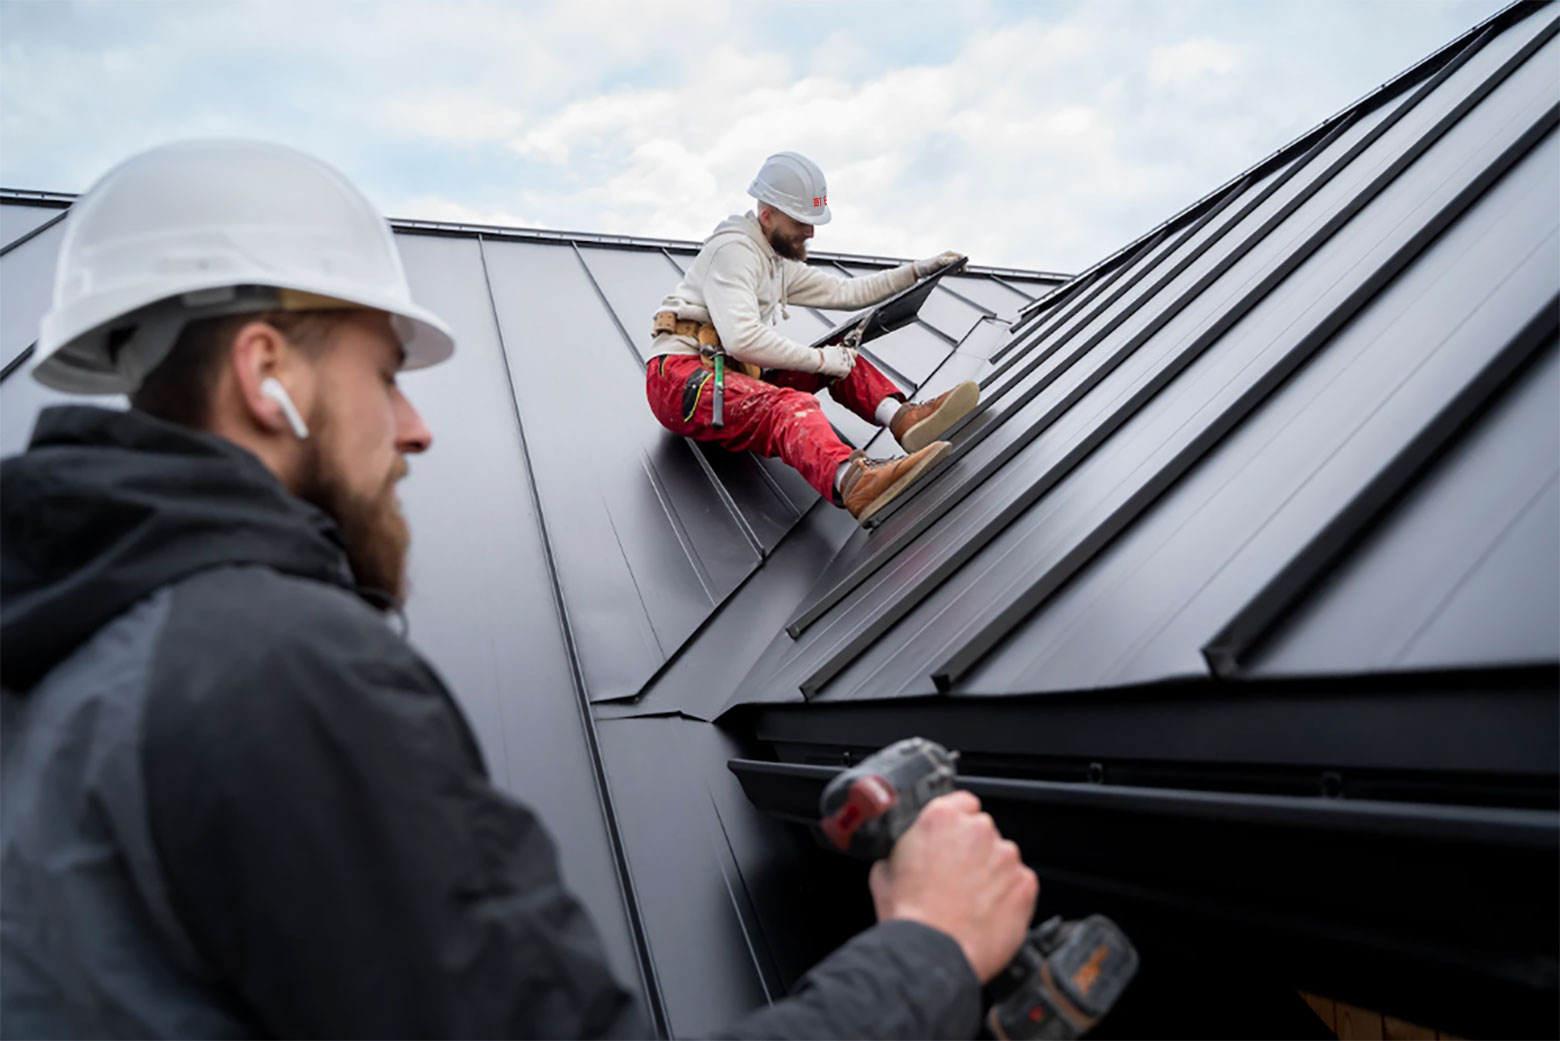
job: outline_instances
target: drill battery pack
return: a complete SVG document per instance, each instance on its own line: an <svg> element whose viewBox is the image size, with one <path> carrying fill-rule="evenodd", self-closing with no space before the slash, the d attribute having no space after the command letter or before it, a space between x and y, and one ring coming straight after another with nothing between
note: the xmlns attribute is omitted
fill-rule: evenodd
<svg viewBox="0 0 1560 1041"><path fill-rule="evenodd" d="M1094 915L1071 923L1055 917L1035 928L1015 961L987 989L997 991L986 1021L992 1035L1002 1041L1061 1040L1081 1037L1108 1012L1137 972L1139 956L1127 936L1108 917Z"/></svg>

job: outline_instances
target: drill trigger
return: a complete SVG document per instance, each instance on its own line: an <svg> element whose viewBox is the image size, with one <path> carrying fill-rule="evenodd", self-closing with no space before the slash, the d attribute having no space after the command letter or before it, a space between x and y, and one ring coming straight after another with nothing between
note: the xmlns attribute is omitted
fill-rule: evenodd
<svg viewBox="0 0 1560 1041"><path fill-rule="evenodd" d="M828 839L841 850L849 851L855 831L864 824L881 816L896 803L897 795L893 787L882 776L873 774L861 777L849 787L845 803L836 811L821 821L821 828Z"/></svg>

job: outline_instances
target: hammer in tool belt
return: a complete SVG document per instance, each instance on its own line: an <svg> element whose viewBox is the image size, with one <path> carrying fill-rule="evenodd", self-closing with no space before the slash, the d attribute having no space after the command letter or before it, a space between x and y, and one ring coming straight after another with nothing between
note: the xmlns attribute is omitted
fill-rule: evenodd
<svg viewBox="0 0 1560 1041"><path fill-rule="evenodd" d="M713 324L702 324L697 336L701 352L711 359L714 375L714 385L712 403L712 426L717 429L724 427L725 354L719 342L718 334Z"/></svg>

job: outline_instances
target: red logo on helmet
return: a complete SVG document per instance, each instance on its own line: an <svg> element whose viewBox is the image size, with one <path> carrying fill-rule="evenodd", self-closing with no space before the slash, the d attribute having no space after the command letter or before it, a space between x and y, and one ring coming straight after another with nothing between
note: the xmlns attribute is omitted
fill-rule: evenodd
<svg viewBox="0 0 1560 1041"><path fill-rule="evenodd" d="M827 196L813 197L813 207L820 207L827 204Z"/></svg>

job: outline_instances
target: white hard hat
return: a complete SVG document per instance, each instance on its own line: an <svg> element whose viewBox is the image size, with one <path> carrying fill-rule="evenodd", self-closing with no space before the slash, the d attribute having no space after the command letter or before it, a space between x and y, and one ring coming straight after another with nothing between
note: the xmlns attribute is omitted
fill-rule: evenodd
<svg viewBox="0 0 1560 1041"><path fill-rule="evenodd" d="M388 313L406 352L405 368L423 367L447 359L455 348L448 326L414 301L388 224L341 173L311 156L276 144L236 140L200 140L160 146L130 158L109 172L71 207L57 265L52 308L42 321L32 372L40 382L60 390L84 393L130 393L165 356L186 322L207 317L275 309L302 310L356 306Z"/></svg>
<svg viewBox="0 0 1560 1041"><path fill-rule="evenodd" d="M748 189L749 196L776 208L796 220L812 225L821 225L830 222L831 215L827 202L827 190L823 172L815 163L798 153L786 151L772 155L766 160Z"/></svg>

